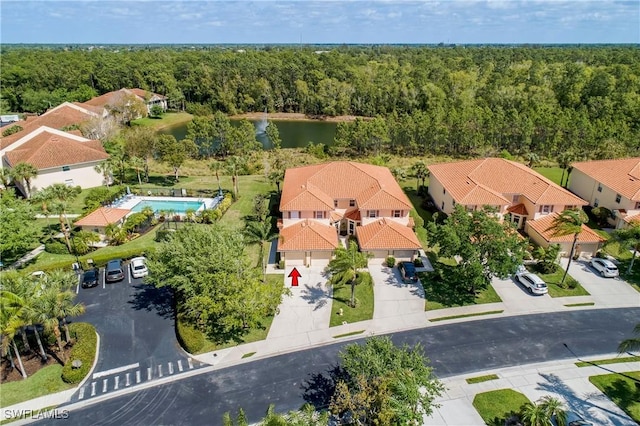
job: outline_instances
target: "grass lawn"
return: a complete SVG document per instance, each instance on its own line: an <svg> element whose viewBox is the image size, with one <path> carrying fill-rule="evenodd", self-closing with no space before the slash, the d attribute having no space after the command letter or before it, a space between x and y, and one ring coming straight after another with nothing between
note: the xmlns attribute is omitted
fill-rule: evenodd
<svg viewBox="0 0 640 426"><path fill-rule="evenodd" d="M0 406L5 407L45 395L55 393L69 389L74 386L64 383L61 378L62 366L55 364L43 368L24 380L6 383L0 385Z"/></svg>
<svg viewBox="0 0 640 426"><path fill-rule="evenodd" d="M190 114L185 112L180 112L176 113L172 112L168 112L163 114L161 118L156 118L146 117L131 121L131 126L138 126L151 127L155 129L161 129L172 125L189 121L194 117Z"/></svg>
<svg viewBox="0 0 640 426"><path fill-rule="evenodd" d="M250 329L242 338L240 342L232 341L226 343L218 344L207 339L205 339L205 343L201 350L197 353L204 353L235 346L240 344L249 343L266 339L271 325L273 321L273 316L265 316L260 322L261 326L259 327ZM275 285L284 286L284 274L270 274L266 276L268 284Z"/></svg>
<svg viewBox="0 0 640 426"><path fill-rule="evenodd" d="M488 374L490 375L480 376L465 379L468 384L472 384L479 383L492 380L497 380L499 377L495 374Z"/></svg>
<svg viewBox="0 0 640 426"><path fill-rule="evenodd" d="M345 286L334 287L333 294L332 308L330 322L330 327L342 325L343 321L350 323L372 319L374 308L374 299L373 286L364 284L355 286L355 296L358 303L357 307L353 308L348 305L351 293L351 287L347 285ZM341 308L343 311L343 315L337 315Z"/></svg>
<svg viewBox="0 0 640 426"><path fill-rule="evenodd" d="M637 385L640 383L640 371L637 371L620 374L616 373L603 375L592 376L588 379L609 398L635 421L640 423L640 386Z"/></svg>
<svg viewBox="0 0 640 426"><path fill-rule="evenodd" d="M534 271L537 275L547 283L550 297L580 296L589 294L575 279L570 276L571 268L565 280L564 287L560 287L559 284L564 273L563 269L558 267L554 273L550 274L544 274Z"/></svg>
<svg viewBox="0 0 640 426"><path fill-rule="evenodd" d="M534 167L534 170L543 176L557 184L560 185L560 181L564 170L559 167ZM565 180L566 178L566 171L565 173Z"/></svg>
<svg viewBox="0 0 640 426"><path fill-rule="evenodd" d="M640 356L627 356L625 357L620 357L605 359L590 361L589 362L585 361L576 362L575 365L578 367L586 367L596 365L604 365L611 364L632 362L636 362L640 361Z"/></svg>
<svg viewBox="0 0 640 426"><path fill-rule="evenodd" d="M418 273L425 292L425 310L427 311L453 307L479 304L494 303L502 301L491 285L476 294L474 298L470 293L463 294L446 286L441 283L433 281L430 277L431 273Z"/></svg>
<svg viewBox="0 0 640 426"><path fill-rule="evenodd" d="M503 389L476 394L473 401L473 405L488 426L503 426L505 419L509 417L514 413L518 413L523 405L530 402L528 398L523 394L511 389Z"/></svg>

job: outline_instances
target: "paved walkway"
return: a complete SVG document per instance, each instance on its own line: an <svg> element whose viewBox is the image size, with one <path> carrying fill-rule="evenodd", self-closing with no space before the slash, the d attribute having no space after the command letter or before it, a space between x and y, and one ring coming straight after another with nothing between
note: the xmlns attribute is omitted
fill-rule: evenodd
<svg viewBox="0 0 640 426"><path fill-rule="evenodd" d="M513 389L524 394L529 400L534 401L545 395L555 396L564 401L569 411L575 412L595 425L602 426L626 426L637 425L626 414L587 380L590 376L613 373L621 373L640 370L640 362L612 364L600 366L578 367L570 360L563 361L534 364L494 370L488 370L467 375L448 378L443 380L447 392L436 401L442 405L430 416L424 419L424 425L436 426L481 425L485 423L472 405L474 397L479 393L501 389ZM465 379L495 373L499 379L469 385ZM611 354L607 356L600 356L596 359L615 358L618 354Z"/></svg>

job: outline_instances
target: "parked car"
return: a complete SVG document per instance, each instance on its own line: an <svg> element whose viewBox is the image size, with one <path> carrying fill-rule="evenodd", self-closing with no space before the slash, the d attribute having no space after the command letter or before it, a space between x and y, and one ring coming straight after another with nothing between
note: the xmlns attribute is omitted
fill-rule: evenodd
<svg viewBox="0 0 640 426"><path fill-rule="evenodd" d="M402 279L404 283L409 283L413 282L414 283L418 281L418 277L416 272L416 268L412 262L405 261L398 264L398 268L400 272Z"/></svg>
<svg viewBox="0 0 640 426"><path fill-rule="evenodd" d="M124 274L122 260L120 259L109 260L105 269L105 280L108 282L113 282L120 281L124 279Z"/></svg>
<svg viewBox="0 0 640 426"><path fill-rule="evenodd" d="M137 257L130 260L130 266L131 274L133 278L140 278L144 277L148 275L148 270L146 266L146 257Z"/></svg>
<svg viewBox="0 0 640 426"><path fill-rule="evenodd" d="M619 271L617 267L614 263L607 259L597 258L592 258L590 262L590 266L594 269L599 272L602 277L619 277Z"/></svg>
<svg viewBox="0 0 640 426"><path fill-rule="evenodd" d="M96 287L99 283L99 268L93 268L88 270L83 273L82 282L82 288Z"/></svg>
<svg viewBox="0 0 640 426"><path fill-rule="evenodd" d="M593 426L593 424L587 421L575 412L567 411L566 414L566 419L565 426ZM552 415L551 422L553 426L559 426L556 417Z"/></svg>
<svg viewBox="0 0 640 426"><path fill-rule="evenodd" d="M548 288L546 283L539 277L535 274L529 272L522 266L520 266L515 274L515 278L517 282L526 287L529 293L533 294L540 295L548 293Z"/></svg>

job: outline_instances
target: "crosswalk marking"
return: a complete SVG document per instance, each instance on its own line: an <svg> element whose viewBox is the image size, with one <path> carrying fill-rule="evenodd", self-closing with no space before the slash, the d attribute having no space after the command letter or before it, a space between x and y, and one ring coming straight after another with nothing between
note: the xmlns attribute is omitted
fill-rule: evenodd
<svg viewBox="0 0 640 426"><path fill-rule="evenodd" d="M102 392L105 393L107 390L108 383L108 379L104 379L103 382L103 388Z"/></svg>
<svg viewBox="0 0 640 426"><path fill-rule="evenodd" d="M79 399L83 399L84 397L85 387L82 387L80 390L79 395Z"/></svg>
<svg viewBox="0 0 640 426"><path fill-rule="evenodd" d="M126 373L126 382L125 386L130 386L130 373Z"/></svg>
<svg viewBox="0 0 640 426"><path fill-rule="evenodd" d="M117 376L115 378L115 385L114 389L116 389L116 391L119 387L119 378L121 377Z"/></svg>
<svg viewBox="0 0 640 426"><path fill-rule="evenodd" d="M96 392L96 382L94 382L90 385L92 385L91 396L95 396Z"/></svg>
<svg viewBox="0 0 640 426"><path fill-rule="evenodd" d="M151 367L148 367L147 370L147 380L151 380L152 374L152 372Z"/></svg>
<svg viewBox="0 0 640 426"><path fill-rule="evenodd" d="M170 375L173 374L174 370L173 372L173 366L172 362L168 362L169 373Z"/></svg>
<svg viewBox="0 0 640 426"><path fill-rule="evenodd" d="M162 369L162 365L158 365L158 367L159 377L163 377Z"/></svg>
<svg viewBox="0 0 640 426"><path fill-rule="evenodd" d="M140 383L141 379L141 374L139 370L137 371L136 372L136 383Z"/></svg>
<svg viewBox="0 0 640 426"><path fill-rule="evenodd" d="M177 362L179 371L181 372L183 371L182 360L178 360Z"/></svg>

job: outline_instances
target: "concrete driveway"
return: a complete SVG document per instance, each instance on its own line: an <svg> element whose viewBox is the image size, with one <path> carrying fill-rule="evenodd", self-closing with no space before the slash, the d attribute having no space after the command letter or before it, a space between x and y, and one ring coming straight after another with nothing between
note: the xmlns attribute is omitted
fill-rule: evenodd
<svg viewBox="0 0 640 426"><path fill-rule="evenodd" d="M425 309L424 291L420 282L408 284L403 283L397 267L391 268L381 264L370 264L369 269L374 285L374 311L373 320L377 327L395 329L407 327L423 326L427 324Z"/></svg>
<svg viewBox="0 0 640 426"><path fill-rule="evenodd" d="M285 285L291 292L291 296L285 296L279 308L279 313L275 316L267 337L268 340L290 337L328 328L331 314L331 302L332 293L331 288L326 285L327 280L324 274L324 265L308 267L296 266L301 275L298 287L292 287L292 278L288 278L293 268L289 266L285 271Z"/></svg>
<svg viewBox="0 0 640 426"><path fill-rule="evenodd" d="M563 305L561 301L546 294L542 295L533 295L528 292L525 286L521 285L513 278L501 279L494 277L491 284L502 300L505 313L514 313L528 312L533 313L554 311L563 309Z"/></svg>
<svg viewBox="0 0 640 426"><path fill-rule="evenodd" d="M588 261L580 258L578 261L573 261L568 273L579 282L590 294L595 306L600 308L617 307L634 307L640 305L640 293L633 287L620 278L603 278L594 269L590 267ZM564 269L567 264L567 259L563 258L560 263Z"/></svg>

